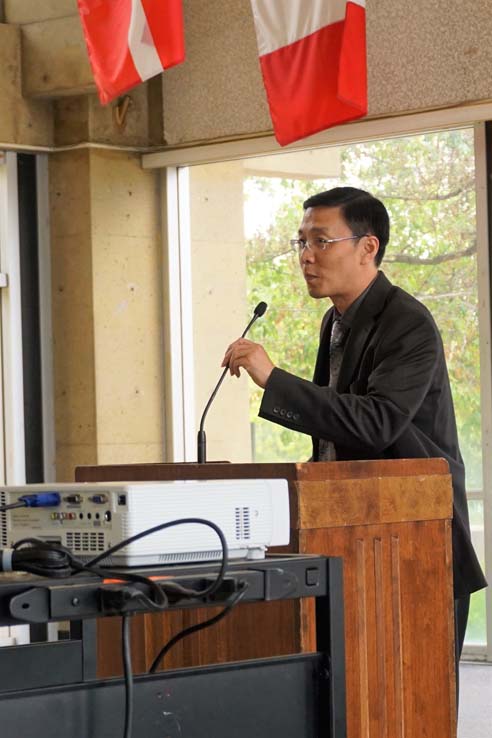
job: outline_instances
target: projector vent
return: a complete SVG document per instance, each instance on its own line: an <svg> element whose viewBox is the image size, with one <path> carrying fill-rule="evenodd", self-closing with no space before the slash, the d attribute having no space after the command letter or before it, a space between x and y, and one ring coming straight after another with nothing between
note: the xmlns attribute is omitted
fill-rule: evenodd
<svg viewBox="0 0 492 738"><path fill-rule="evenodd" d="M105 548L104 532L75 532L71 531L66 533L66 546L75 553L90 552L103 552Z"/></svg>
<svg viewBox="0 0 492 738"><path fill-rule="evenodd" d="M215 550L211 551L187 552L161 554L153 554L149 557L153 560L146 563L155 564L174 564L221 560L222 558L222 550ZM121 566L122 562L118 555L105 557L100 563L101 566ZM145 566L145 557L140 557L142 560L138 563ZM137 563L132 564L137 566Z"/></svg>
<svg viewBox="0 0 492 738"><path fill-rule="evenodd" d="M7 518L8 512L3 512L5 513L0 513L0 544L2 548L7 548ZM7 496L5 492L1 490L0 495L0 505L2 506L7 504Z"/></svg>
<svg viewBox="0 0 492 738"><path fill-rule="evenodd" d="M159 554L159 563L178 563L182 562L185 563L199 561L222 560L222 550L217 551L209 551L191 552L168 554Z"/></svg>
<svg viewBox="0 0 492 738"><path fill-rule="evenodd" d="M249 507L235 507L235 526L236 540L245 540L251 538L250 509Z"/></svg>

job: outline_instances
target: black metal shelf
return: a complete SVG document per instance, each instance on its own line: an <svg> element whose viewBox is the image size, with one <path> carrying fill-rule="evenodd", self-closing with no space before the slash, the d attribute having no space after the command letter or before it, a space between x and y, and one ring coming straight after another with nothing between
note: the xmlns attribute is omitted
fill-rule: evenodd
<svg viewBox="0 0 492 738"><path fill-rule="evenodd" d="M154 738L185 736L189 738L257 738L346 738L342 559L294 554L268 557L264 560L231 562L221 589L210 599L191 602L177 596L170 604L169 610L220 605L246 580L249 586L243 602L266 601L304 597L316 597L317 652L160 672L134 677L134 734ZM4 574L0 576L0 624L71 620L71 640L0 649L0 707L3 738L121 738L123 729L124 684L122 679L95 679L95 618L106 615L102 593L119 583L85 575L59 580L24 575ZM184 566L145 568L138 573L199 588L216 577L219 564L193 564ZM237 635L254 639L255 633ZM135 611L145 611L139 604Z"/></svg>

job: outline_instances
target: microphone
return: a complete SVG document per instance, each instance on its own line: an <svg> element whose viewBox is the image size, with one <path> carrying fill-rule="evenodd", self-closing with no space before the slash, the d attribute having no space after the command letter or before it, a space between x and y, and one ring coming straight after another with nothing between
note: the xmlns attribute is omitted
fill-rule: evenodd
<svg viewBox="0 0 492 738"><path fill-rule="evenodd" d="M198 463L206 463L206 435L204 429L204 422L208 411L228 370L229 366L226 366L223 371L216 386L215 387L206 405L201 418L199 429L197 436L197 457ZM255 307L253 316L240 337L244 338L251 327L258 318L264 315L267 309L267 304L262 301Z"/></svg>

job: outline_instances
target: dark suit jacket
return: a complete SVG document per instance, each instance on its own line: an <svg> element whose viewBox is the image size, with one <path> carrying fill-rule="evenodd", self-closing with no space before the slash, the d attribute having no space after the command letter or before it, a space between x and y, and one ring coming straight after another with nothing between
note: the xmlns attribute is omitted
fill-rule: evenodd
<svg viewBox="0 0 492 738"><path fill-rule="evenodd" d="M455 596L460 597L487 585L471 543L463 463L459 448L452 400L441 337L429 310L410 295L395 286L380 272L357 311L345 348L336 390L327 387L329 372L329 345L333 308L327 312L322 322L320 343L313 383L279 369L274 369L267 383L260 409L260 416L313 437L313 459L318 461L318 439L323 438L334 443L338 460L443 457L448 461L453 482L454 499L453 550Z"/></svg>

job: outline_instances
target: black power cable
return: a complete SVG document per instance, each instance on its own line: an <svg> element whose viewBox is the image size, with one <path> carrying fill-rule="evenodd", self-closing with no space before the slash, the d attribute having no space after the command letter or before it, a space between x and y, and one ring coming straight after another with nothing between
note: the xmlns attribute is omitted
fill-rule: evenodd
<svg viewBox="0 0 492 738"><path fill-rule="evenodd" d="M234 594L221 612L211 618L184 629L171 638L161 649L153 661L148 671L150 674L155 673L160 663L165 656L175 644L187 636L198 631L211 626L223 619L244 597L248 588L248 584L242 580L239 584L241 588L238 592Z"/></svg>
<svg viewBox="0 0 492 738"><path fill-rule="evenodd" d="M0 513L3 512L18 508L26 507L26 503L22 501L17 501L17 502L4 505L0 506Z"/></svg>
<svg viewBox="0 0 492 738"><path fill-rule="evenodd" d="M124 727L123 738L131 738L133 715L133 679L131 655L130 622L130 615L127 613L122 616L122 637L121 641L122 649L122 658L124 671L125 691L125 704Z"/></svg>
<svg viewBox="0 0 492 738"><path fill-rule="evenodd" d="M221 565L217 577L209 586L202 590L197 590L182 588L182 593L187 594L191 597L206 597L212 595L219 589L223 582L228 562L228 548L226 539L221 529L216 524L211 521L201 518L189 517L191 518L183 518L161 524L130 537L110 548L96 557L87 562L86 567L92 567L110 556L119 550L136 541L153 533L175 526L189 524L196 524L208 526L214 530L218 536L220 540L222 551Z"/></svg>
<svg viewBox="0 0 492 738"><path fill-rule="evenodd" d="M92 573L103 579L107 578L108 574L126 582L149 586L154 596L153 600L139 589L126 589L126 597L119 598L122 604L131 599L137 599L143 602L150 610L159 611L168 608L168 599L164 590L153 579L131 572L93 566L80 560L72 554L70 550L60 545L47 542L40 539L30 537L17 541L9 552L10 556L10 570L29 572L41 576L47 576L55 578L67 578L77 574L87 572ZM2 552L1 569L6 570L4 564L5 552Z"/></svg>

